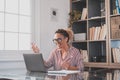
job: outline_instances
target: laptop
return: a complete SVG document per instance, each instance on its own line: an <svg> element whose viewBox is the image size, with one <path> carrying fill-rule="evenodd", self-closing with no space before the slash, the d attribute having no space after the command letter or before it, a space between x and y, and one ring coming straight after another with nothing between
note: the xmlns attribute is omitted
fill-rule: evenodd
<svg viewBox="0 0 120 80"><path fill-rule="evenodd" d="M43 54L23 54L24 61L26 66L27 71L34 72L47 72L47 69L45 68L44 61L42 55Z"/></svg>

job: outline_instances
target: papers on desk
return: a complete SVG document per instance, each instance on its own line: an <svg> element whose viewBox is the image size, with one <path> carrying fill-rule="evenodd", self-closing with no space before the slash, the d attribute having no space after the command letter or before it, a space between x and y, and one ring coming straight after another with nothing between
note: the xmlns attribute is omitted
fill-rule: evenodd
<svg viewBox="0 0 120 80"><path fill-rule="evenodd" d="M71 74L79 73L81 71L75 70L60 70L56 71L48 71L48 75L56 75L60 76L64 75Z"/></svg>

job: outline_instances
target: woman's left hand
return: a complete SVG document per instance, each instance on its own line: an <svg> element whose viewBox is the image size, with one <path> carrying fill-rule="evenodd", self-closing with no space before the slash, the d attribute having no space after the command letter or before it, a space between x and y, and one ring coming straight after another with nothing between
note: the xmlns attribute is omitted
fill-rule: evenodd
<svg viewBox="0 0 120 80"><path fill-rule="evenodd" d="M71 65L67 62L62 63L62 67L61 65L62 69L68 70L70 66Z"/></svg>

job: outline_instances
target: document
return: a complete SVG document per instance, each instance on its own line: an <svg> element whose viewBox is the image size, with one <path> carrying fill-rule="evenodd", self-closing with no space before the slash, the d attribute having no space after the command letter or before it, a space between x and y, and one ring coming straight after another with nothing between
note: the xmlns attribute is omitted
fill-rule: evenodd
<svg viewBox="0 0 120 80"><path fill-rule="evenodd" d="M56 71L48 71L48 74L73 74L81 72L78 70L58 70Z"/></svg>

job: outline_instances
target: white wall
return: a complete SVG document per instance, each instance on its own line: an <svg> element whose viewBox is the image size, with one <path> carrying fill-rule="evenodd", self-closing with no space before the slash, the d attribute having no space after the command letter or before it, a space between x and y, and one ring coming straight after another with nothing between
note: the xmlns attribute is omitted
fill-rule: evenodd
<svg viewBox="0 0 120 80"><path fill-rule="evenodd" d="M55 43L54 45L52 41L54 34L54 32L59 28L66 28L68 27L69 11L70 7L69 0L41 0L40 3L40 13L39 11L40 15L40 22L38 27L41 27L36 29L38 30L39 29L40 29L40 33L35 34L38 36L36 37L38 40L38 44L40 48L41 53L43 53L44 58L47 59L49 55L49 54L55 45ZM53 9L57 10L57 20L55 20L52 18L51 17L52 11ZM39 41L40 39L40 43Z"/></svg>

